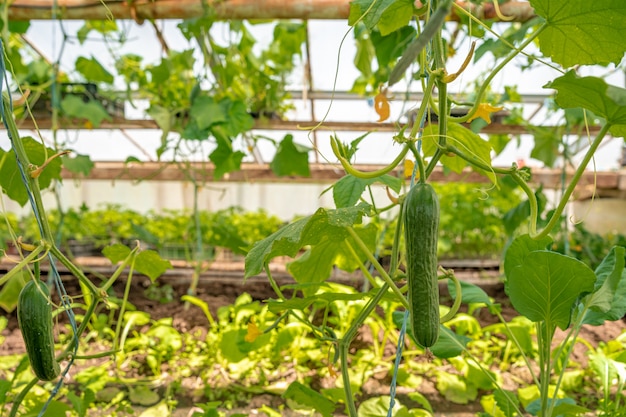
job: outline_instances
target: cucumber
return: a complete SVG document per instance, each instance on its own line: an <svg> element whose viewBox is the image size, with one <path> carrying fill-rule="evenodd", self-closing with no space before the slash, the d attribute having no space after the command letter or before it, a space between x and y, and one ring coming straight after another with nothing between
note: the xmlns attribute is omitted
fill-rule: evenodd
<svg viewBox="0 0 626 417"><path fill-rule="evenodd" d="M440 322L439 311L439 291L437 271L438 266L437 249L439 218L439 202L435 191L431 185L424 183L418 183L411 188L406 196L404 206L404 228L406 252L406 270L409 289L408 293L410 309L410 319L414 336L419 344L425 347L430 347L435 344L438 338Z"/></svg>
<svg viewBox="0 0 626 417"><path fill-rule="evenodd" d="M23 288L19 295L17 308L18 320L19 325L33 372L40 380L49 381L58 377L60 373L60 367L55 357L52 312L52 306L49 300L49 291L47 286L41 281L30 280Z"/></svg>

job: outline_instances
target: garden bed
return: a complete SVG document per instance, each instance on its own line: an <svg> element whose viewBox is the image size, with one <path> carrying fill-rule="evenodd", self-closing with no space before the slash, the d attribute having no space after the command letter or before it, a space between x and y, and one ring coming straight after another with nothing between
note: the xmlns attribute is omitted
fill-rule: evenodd
<svg viewBox="0 0 626 417"><path fill-rule="evenodd" d="M155 286L147 277L137 276L133 279L129 302L139 311L148 313L152 322L170 319L172 327L179 333L197 335L200 341L206 336L209 323L205 315L194 305L187 306L179 300L188 292L190 279L184 264L160 278ZM232 408L229 413L242 413L246 415L263 414L262 407L267 406L277 409L285 400L279 395L252 387L230 390L225 387L222 373L228 370L216 370L212 378L202 379L192 376L177 382L184 388L174 399L178 402L173 416L189 416L196 403L206 401L198 392L206 392L207 384L215 384L216 390L226 395ZM237 264L217 264L223 269L211 270L211 277L203 276L197 289L197 297L207 304L213 317L218 317L220 308L227 308L237 302L242 293L249 294L253 302L274 298L275 294L265 277L255 277L243 282L241 270ZM456 405L438 391L436 378L425 375L419 391L429 401L438 416L470 417L483 410L478 400ZM614 339L626 329L623 319L597 327L585 327L580 336L594 347ZM25 353L23 343L17 324L16 313L8 314L9 324L0 334L5 339L0 346L0 357ZM389 394L390 378L386 368L372 374L362 386L360 401ZM469 279L478 282L488 295L502 305L502 315L508 320L518 315L511 306L504 292L503 284L498 279L478 280ZM351 346L351 352L372 348L375 339L369 326L363 326ZM528 382L529 375L521 368L510 372L504 382L506 388L513 389L522 381ZM166 395L168 387L173 381L167 375L167 369L163 369L164 374L150 385L159 398ZM313 389L332 389L334 380L328 376L322 376L312 369L310 375ZM358 288L364 283L359 274L338 274L333 280ZM111 369L111 361L103 359L97 360L79 361L70 373L74 375L96 364L103 364ZM296 370L287 365L280 374L275 375L277 387L286 386L288 381L294 380ZM574 350L573 361L583 368L587 366L586 345L579 343ZM483 327L496 323L497 319L484 309L475 315ZM398 386L397 399L407 406L414 405L409 395L413 390ZM63 276L63 282L69 294L79 294L80 290L76 280L69 276ZM126 280L123 276L113 287L116 296L123 293ZM83 263L95 268L105 268L102 261L95 259L83 259ZM289 278L280 272L281 266L273 268L278 272L276 277L280 284L286 284ZM136 414L150 406L139 401L131 406ZM395 353L395 345L387 343L384 355L391 358ZM105 350L105 346L98 346L97 342L91 341L88 348L93 352ZM442 286L442 304L450 304L446 291ZM115 390L128 390L124 385L106 387ZM60 315L59 326L66 324L67 318ZM298 415L285 408L282 415ZM428 362L433 360L427 354L422 360ZM233 395L240 395L241 399L234 399ZM146 331L149 326L144 326L142 331ZM73 387L71 378L68 386ZM236 386L238 381L231 380Z"/></svg>

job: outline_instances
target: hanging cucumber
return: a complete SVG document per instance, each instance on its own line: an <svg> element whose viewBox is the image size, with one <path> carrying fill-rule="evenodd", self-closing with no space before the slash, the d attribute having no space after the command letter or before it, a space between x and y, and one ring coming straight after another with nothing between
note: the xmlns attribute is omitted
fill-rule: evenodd
<svg viewBox="0 0 626 417"><path fill-rule="evenodd" d="M38 378L45 381L49 381L58 377L60 373L60 367L55 357L52 312L48 287L42 282L38 280L30 280L21 290L18 300L17 310L19 326L25 343L26 349L32 369Z"/></svg>
<svg viewBox="0 0 626 417"><path fill-rule="evenodd" d="M415 338L423 347L430 347L435 344L438 338L440 322L439 311L439 292L437 270L438 265L437 254L437 248L439 217L439 202L435 191L431 185L424 183L417 183L409 190L404 203L404 226L405 234L407 278L409 289L410 319Z"/></svg>

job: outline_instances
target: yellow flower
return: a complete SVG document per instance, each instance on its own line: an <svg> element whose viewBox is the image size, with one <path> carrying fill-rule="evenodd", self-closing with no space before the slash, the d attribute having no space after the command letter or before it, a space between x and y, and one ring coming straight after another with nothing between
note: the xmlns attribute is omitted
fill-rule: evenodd
<svg viewBox="0 0 626 417"><path fill-rule="evenodd" d="M245 335L244 339L245 341L251 343L255 341L262 333L253 321L251 320L248 324L246 337Z"/></svg>
<svg viewBox="0 0 626 417"><path fill-rule="evenodd" d="M492 123L491 122L490 114L499 111L503 109L503 106L495 107L488 103L480 103L475 114L468 119L468 123L475 119L480 117L488 123Z"/></svg>
<svg viewBox="0 0 626 417"><path fill-rule="evenodd" d="M404 177L406 178L410 178L412 175L414 168L414 162L408 159L405 159L404 162ZM417 177L419 177L419 174L417 174Z"/></svg>
<svg viewBox="0 0 626 417"><path fill-rule="evenodd" d="M390 115L390 105L386 93L387 93L386 89L382 89L374 98L374 107L376 112L379 116L379 123L384 121L388 119Z"/></svg>

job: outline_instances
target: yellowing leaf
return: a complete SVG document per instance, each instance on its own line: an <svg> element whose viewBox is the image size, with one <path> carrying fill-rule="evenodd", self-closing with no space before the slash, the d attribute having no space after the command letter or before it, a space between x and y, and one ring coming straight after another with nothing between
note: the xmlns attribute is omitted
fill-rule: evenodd
<svg viewBox="0 0 626 417"><path fill-rule="evenodd" d="M251 343L255 341L262 333L253 321L251 320L248 324L246 337L245 335L244 339L245 341Z"/></svg>
<svg viewBox="0 0 626 417"><path fill-rule="evenodd" d="M379 116L378 122L382 122L388 119L390 115L390 107L389 102L387 98L385 90L381 90L374 98L374 107L376 112Z"/></svg>
<svg viewBox="0 0 626 417"><path fill-rule="evenodd" d="M488 103L480 103L477 110L474 115L469 118L468 121L471 121L480 117L488 123L492 123L491 122L490 114L499 111L503 109L503 106L493 106Z"/></svg>

